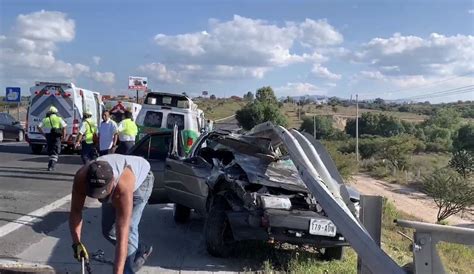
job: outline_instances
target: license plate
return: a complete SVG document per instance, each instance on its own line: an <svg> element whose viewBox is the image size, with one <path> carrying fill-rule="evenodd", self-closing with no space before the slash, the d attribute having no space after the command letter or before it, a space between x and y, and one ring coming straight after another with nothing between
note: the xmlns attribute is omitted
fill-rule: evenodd
<svg viewBox="0 0 474 274"><path fill-rule="evenodd" d="M309 232L310 234L315 235L329 236L334 237L336 234L336 227L332 222L332 221L324 219L311 219L310 221Z"/></svg>

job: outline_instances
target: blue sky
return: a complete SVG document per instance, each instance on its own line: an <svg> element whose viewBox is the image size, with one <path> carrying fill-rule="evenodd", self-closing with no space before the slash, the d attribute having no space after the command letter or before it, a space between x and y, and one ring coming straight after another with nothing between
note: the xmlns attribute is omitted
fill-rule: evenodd
<svg viewBox="0 0 474 274"><path fill-rule="evenodd" d="M3 93L6 86L20 86L25 92L36 80L71 81L82 87L99 91L105 94L127 94L127 80L130 75L148 77L150 88L157 91L184 92L198 96L204 89L219 97L237 95L268 85L273 87L278 96L314 94L345 97L358 93L362 99L380 97L387 99L414 98L433 101L474 100L474 1L42 1L0 0L0 88Z"/></svg>

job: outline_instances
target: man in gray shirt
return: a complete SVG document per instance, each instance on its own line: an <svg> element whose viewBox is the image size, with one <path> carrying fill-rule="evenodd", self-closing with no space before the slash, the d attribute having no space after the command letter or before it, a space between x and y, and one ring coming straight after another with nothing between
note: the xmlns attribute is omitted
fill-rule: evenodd
<svg viewBox="0 0 474 274"><path fill-rule="evenodd" d="M100 157L95 161L85 165L77 171L74 180L72 192L71 210L69 220L70 230L73 242L74 257L80 261L82 257L88 260L88 253L80 238L82 226L82 212L86 196L99 199L102 203L102 232L105 238L116 245L114 268L114 273L135 273L143 264L152 251L152 247L145 248L139 242L138 226L145 206L152 192L154 179L153 175L150 171L150 164L143 157L115 154L108 154Z"/></svg>

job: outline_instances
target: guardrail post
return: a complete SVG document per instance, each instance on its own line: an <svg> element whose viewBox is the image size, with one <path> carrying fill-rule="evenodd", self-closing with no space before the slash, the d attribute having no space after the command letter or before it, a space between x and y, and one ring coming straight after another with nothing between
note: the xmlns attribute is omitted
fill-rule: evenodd
<svg viewBox="0 0 474 274"><path fill-rule="evenodd" d="M360 211L359 218L361 222L376 244L380 247L381 241L381 234L382 212L382 196L360 195ZM368 267L364 264L360 257L358 257L358 263L357 268L358 274L372 274Z"/></svg>

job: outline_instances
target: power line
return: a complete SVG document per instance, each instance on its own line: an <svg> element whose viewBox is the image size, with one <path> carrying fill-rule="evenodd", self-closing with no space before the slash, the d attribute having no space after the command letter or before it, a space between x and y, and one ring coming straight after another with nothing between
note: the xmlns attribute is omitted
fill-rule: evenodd
<svg viewBox="0 0 474 274"><path fill-rule="evenodd" d="M381 92L373 92L361 93L365 95L378 94L383 94L400 92L404 92L409 91L415 89L423 89L430 86L441 83L449 81L463 77L474 73L474 72L469 72L467 73L452 77L437 81L414 87L412 87L401 89L391 91Z"/></svg>
<svg viewBox="0 0 474 274"><path fill-rule="evenodd" d="M467 86L460 88L453 89L435 92L433 93L424 94L406 98L400 99L401 100L417 100L427 98L434 98L447 96L452 95L460 94L469 93L474 91L474 85L470 85L472 86Z"/></svg>
<svg viewBox="0 0 474 274"><path fill-rule="evenodd" d="M413 99L418 99L430 97L437 95L444 94L455 93L460 91L464 91L467 89L472 89L474 86L474 85L469 85L465 86L454 88L451 89L438 91L424 94L421 94L409 97L402 98L402 100Z"/></svg>

